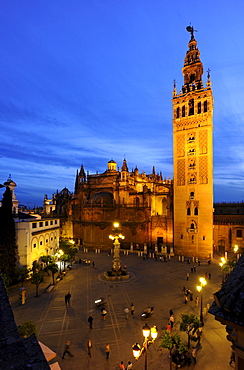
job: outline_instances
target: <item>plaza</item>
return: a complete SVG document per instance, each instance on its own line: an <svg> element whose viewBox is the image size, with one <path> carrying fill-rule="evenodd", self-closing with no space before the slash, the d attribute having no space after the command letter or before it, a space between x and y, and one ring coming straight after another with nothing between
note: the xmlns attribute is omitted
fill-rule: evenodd
<svg viewBox="0 0 244 370"><path fill-rule="evenodd" d="M216 258L209 266L206 261L201 261L201 265L195 264L197 272L191 273L192 264L181 261L175 256L165 263L150 257L144 260L135 253L125 255L121 252L122 266L126 266L130 274L130 279L122 282L111 282L103 279L103 272L110 268L112 264L112 258L107 252L97 253L93 251L86 253L79 251L76 260L85 258L95 262L95 266L76 263L72 268L50 293L45 293L45 289L51 281L51 276L45 276L45 283L41 284L39 290L40 297L35 298L35 285L26 284L27 296L26 303L20 306L17 286L9 289L10 300L17 325L29 320L33 320L37 327L37 339L52 349L57 355L51 363L58 361L62 370L91 369L117 370L122 360L126 366L128 361L132 361L134 370L144 370L144 355L136 361L133 357L132 346L136 341L141 345L143 341L142 326L146 323L150 326L156 325L158 329L158 337L148 350L148 370L170 369L168 349L163 349L159 347L160 338L168 323L170 309L174 310L175 322L173 332L179 332L187 342L187 335L179 330L180 317L182 313L199 315L200 306L196 307L194 302L195 296L200 294L195 290L200 277L207 273L211 273L211 280L208 279L203 295L203 304L204 308L213 301L213 293L220 289L222 274ZM197 364L187 367L203 370L213 369L218 370L230 369L229 361L230 355L230 343L226 339L225 327L218 322L204 310L204 323L202 339L202 347L197 354ZM100 308L95 307L95 300L102 296L106 302L107 315L106 320L102 320ZM193 292L193 300L184 305L182 289L184 285ZM142 320L140 315L147 306L154 307L154 314L147 320ZM74 357L66 355L65 360L61 359L67 339L71 341L71 351ZM132 301L135 307L135 315L126 318L124 312L125 307L130 308ZM68 290L71 294L71 305L66 307L64 297ZM110 344L111 349L110 358L106 361L105 350L106 343ZM86 346L89 338L92 342L91 358L88 355ZM88 316L93 315L93 328L89 329ZM189 281L186 280L186 272L190 272Z"/></svg>

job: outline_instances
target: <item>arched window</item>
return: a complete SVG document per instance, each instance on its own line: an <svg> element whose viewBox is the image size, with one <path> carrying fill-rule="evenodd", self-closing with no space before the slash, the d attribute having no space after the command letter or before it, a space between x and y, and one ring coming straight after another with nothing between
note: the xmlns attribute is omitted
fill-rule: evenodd
<svg viewBox="0 0 244 370"><path fill-rule="evenodd" d="M191 211L189 206L187 209L187 215L191 215Z"/></svg>
<svg viewBox="0 0 244 370"><path fill-rule="evenodd" d="M180 109L181 108L177 107L176 112L176 118L179 118Z"/></svg>
<svg viewBox="0 0 244 370"><path fill-rule="evenodd" d="M194 211L194 215L198 215L198 207L195 207Z"/></svg>
<svg viewBox="0 0 244 370"><path fill-rule="evenodd" d="M190 99L188 105L189 103L189 115L194 115L194 99Z"/></svg>
<svg viewBox="0 0 244 370"><path fill-rule="evenodd" d="M204 101L204 112L207 112L207 101Z"/></svg>
<svg viewBox="0 0 244 370"><path fill-rule="evenodd" d="M201 112L201 102L198 102L198 114L202 113Z"/></svg>
<svg viewBox="0 0 244 370"><path fill-rule="evenodd" d="M195 229L195 224L193 223L191 223L191 227L189 228L194 229Z"/></svg>
<svg viewBox="0 0 244 370"><path fill-rule="evenodd" d="M182 106L182 117L185 117L185 106L186 105Z"/></svg>

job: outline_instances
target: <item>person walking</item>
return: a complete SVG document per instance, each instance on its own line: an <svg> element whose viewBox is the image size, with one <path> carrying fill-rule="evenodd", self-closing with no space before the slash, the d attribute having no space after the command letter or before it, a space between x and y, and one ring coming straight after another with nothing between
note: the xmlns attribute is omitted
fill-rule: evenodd
<svg viewBox="0 0 244 370"><path fill-rule="evenodd" d="M133 303L131 303L131 315L134 316L134 314L135 308Z"/></svg>
<svg viewBox="0 0 244 370"><path fill-rule="evenodd" d="M211 273L207 274L209 275L209 280L211 280Z"/></svg>
<svg viewBox="0 0 244 370"><path fill-rule="evenodd" d="M196 347L192 347L192 356L194 366L196 363L196 357L197 351Z"/></svg>
<svg viewBox="0 0 244 370"><path fill-rule="evenodd" d="M199 306L199 298L200 297L196 296L195 301L195 305L196 307Z"/></svg>
<svg viewBox="0 0 244 370"><path fill-rule="evenodd" d="M174 321L175 321L174 316L173 314L172 314L169 319L170 327L171 325L171 331L173 329Z"/></svg>
<svg viewBox="0 0 244 370"><path fill-rule="evenodd" d="M62 357L62 359L65 359L66 352L70 357L73 357L73 355L70 351L70 341L66 341L65 347Z"/></svg>
<svg viewBox="0 0 244 370"><path fill-rule="evenodd" d="M119 370L125 370L125 368L122 360L119 366Z"/></svg>
<svg viewBox="0 0 244 370"><path fill-rule="evenodd" d="M70 307L70 303L71 295L69 291L67 295L66 294L67 303Z"/></svg>
<svg viewBox="0 0 244 370"><path fill-rule="evenodd" d="M95 262L93 260L92 265L94 269L95 267Z"/></svg>
<svg viewBox="0 0 244 370"><path fill-rule="evenodd" d="M87 345L87 351L89 356L91 357L91 355L92 341L89 339L88 338Z"/></svg>
<svg viewBox="0 0 244 370"><path fill-rule="evenodd" d="M90 324L90 329L92 329L93 323L93 319L92 315L89 315L88 320L89 326Z"/></svg>
<svg viewBox="0 0 244 370"><path fill-rule="evenodd" d="M188 300L188 298L186 294L184 297L184 303L187 304Z"/></svg>
<svg viewBox="0 0 244 370"><path fill-rule="evenodd" d="M107 312L104 307L103 309L102 307L102 314L103 320L106 320L106 316Z"/></svg>
<svg viewBox="0 0 244 370"><path fill-rule="evenodd" d="M126 370L132 370L132 365L131 361L128 361L127 367Z"/></svg>
<svg viewBox="0 0 244 370"><path fill-rule="evenodd" d="M182 290L184 295L185 295L186 289L186 287L184 285Z"/></svg>
<svg viewBox="0 0 244 370"><path fill-rule="evenodd" d="M189 273L187 271L186 275L186 279L188 282L189 278Z"/></svg>
<svg viewBox="0 0 244 370"><path fill-rule="evenodd" d="M128 319L129 310L127 306L124 310L125 315L125 319Z"/></svg>
<svg viewBox="0 0 244 370"><path fill-rule="evenodd" d="M110 353L110 345L107 343L106 342L105 349L106 359L109 359Z"/></svg>

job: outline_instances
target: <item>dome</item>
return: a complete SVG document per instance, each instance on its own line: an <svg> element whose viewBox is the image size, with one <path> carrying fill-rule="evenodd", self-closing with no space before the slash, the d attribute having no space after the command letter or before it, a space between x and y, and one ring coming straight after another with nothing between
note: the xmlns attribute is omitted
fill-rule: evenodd
<svg viewBox="0 0 244 370"><path fill-rule="evenodd" d="M112 204L113 202L113 194L108 192L100 192L92 195L89 201L90 203L97 204L103 203L104 204Z"/></svg>

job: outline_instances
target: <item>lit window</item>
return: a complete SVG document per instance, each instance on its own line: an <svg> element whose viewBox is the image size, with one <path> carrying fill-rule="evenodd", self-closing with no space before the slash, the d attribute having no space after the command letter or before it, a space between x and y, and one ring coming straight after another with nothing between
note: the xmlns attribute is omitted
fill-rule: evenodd
<svg viewBox="0 0 244 370"><path fill-rule="evenodd" d="M241 238L242 238L242 230L236 230L236 237Z"/></svg>

